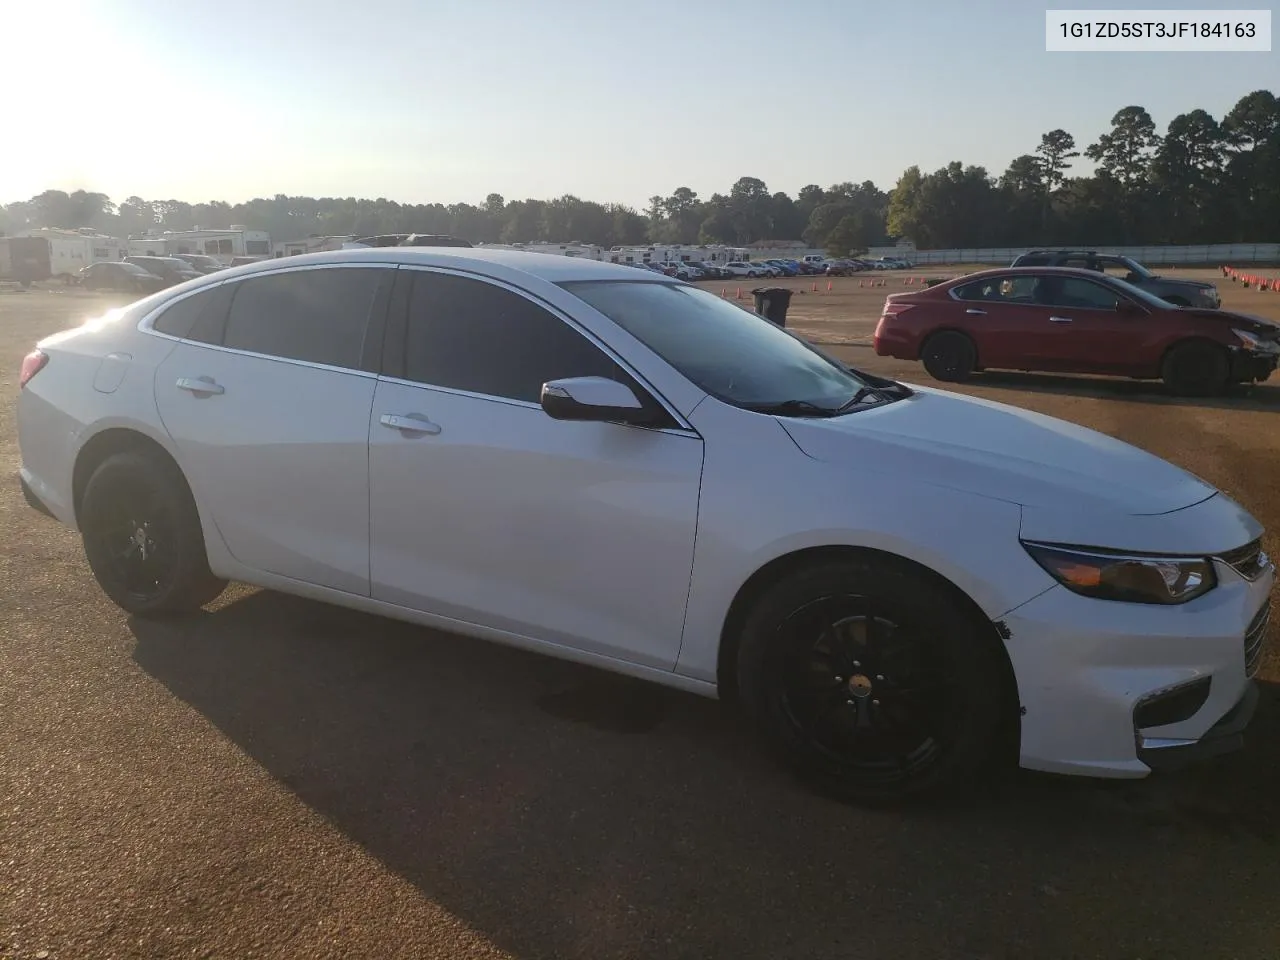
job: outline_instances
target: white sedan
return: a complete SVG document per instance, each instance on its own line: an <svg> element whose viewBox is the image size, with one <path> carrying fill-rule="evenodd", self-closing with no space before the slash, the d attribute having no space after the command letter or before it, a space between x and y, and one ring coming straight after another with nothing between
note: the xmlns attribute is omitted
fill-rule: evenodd
<svg viewBox="0 0 1280 960"><path fill-rule="evenodd" d="M1125 778L1238 746L1256 699L1254 683L1274 575L1256 520L1232 500L1180 469L1112 438L1024 410L855 372L782 329L703 289L617 265L505 250L383 248L329 252L256 264L195 279L43 341L23 362L18 410L22 486L30 504L80 531L89 566L106 594L135 616L177 614L210 602L230 579L515 645L738 703L782 759L841 798L883 801L970 782L1001 743L1015 742L1026 768Z"/></svg>

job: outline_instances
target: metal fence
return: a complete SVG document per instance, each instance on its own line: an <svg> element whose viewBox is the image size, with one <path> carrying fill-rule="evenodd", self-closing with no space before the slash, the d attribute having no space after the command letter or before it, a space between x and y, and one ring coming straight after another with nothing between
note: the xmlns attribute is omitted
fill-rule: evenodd
<svg viewBox="0 0 1280 960"><path fill-rule="evenodd" d="M1224 244L1179 246L1079 247L1101 253L1127 256L1146 265L1194 264L1199 265L1222 265L1280 263L1280 243ZM972 263L1005 265L1012 262L1014 258L1033 249L1029 247L1011 248L960 249L942 250L917 250L908 255L915 265Z"/></svg>

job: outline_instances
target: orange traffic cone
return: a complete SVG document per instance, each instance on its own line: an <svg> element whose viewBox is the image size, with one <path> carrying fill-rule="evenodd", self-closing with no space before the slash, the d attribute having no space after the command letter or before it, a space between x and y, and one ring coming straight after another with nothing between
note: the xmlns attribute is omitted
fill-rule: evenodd
<svg viewBox="0 0 1280 960"><path fill-rule="evenodd" d="M814 281L812 285L812 291L810 292L817 293L818 291L818 285L816 281Z"/></svg>
<svg viewBox="0 0 1280 960"><path fill-rule="evenodd" d="M832 281L829 280L827 284L827 288L826 288L828 293L832 292Z"/></svg>
<svg viewBox="0 0 1280 960"><path fill-rule="evenodd" d="M742 298L742 292L741 287L738 287L736 293L736 299L740 300L744 298Z"/></svg>
<svg viewBox="0 0 1280 960"><path fill-rule="evenodd" d="M723 298L727 298L727 288L722 287L721 295L719 295Z"/></svg>

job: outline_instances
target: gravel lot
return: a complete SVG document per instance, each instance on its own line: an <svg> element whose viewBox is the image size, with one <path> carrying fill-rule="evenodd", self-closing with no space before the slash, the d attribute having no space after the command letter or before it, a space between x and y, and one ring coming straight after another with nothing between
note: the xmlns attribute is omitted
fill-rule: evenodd
<svg viewBox="0 0 1280 960"><path fill-rule="evenodd" d="M0 958L107 958L730 957L804 958L1275 957L1280 954L1280 776L1276 753L1280 708L1275 636L1263 672L1263 699L1245 752L1177 776L1120 785L1015 773L961 808L867 813L808 795L757 753L717 703L628 682L555 661L240 586L202 617L166 626L130 621L95 588L74 535L25 507L14 480L0 489ZM1268 551L1280 555L1280 498L1274 469L1280 448L1280 387L1267 385L1226 401L1173 401L1152 384L995 373L964 389L1090 425L1172 459L1230 492L1269 526ZM88 317L105 302L74 291L0 295L0 462L11 477L18 465L12 402L20 358L38 337ZM918 366L878 360L858 344L886 290L858 292L856 279L840 280L822 309L810 291L801 314L837 342L846 359L875 371L927 382ZM1280 295L1273 295L1250 310L1280 316Z"/></svg>

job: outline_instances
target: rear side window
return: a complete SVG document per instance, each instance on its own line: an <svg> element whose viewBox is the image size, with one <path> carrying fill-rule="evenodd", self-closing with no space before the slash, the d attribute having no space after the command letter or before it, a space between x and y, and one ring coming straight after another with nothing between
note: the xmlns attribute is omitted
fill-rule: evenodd
<svg viewBox="0 0 1280 960"><path fill-rule="evenodd" d="M1013 277L990 277L954 288L956 297L963 301L1006 302L1031 302L1035 288L1036 278L1024 275Z"/></svg>
<svg viewBox="0 0 1280 960"><path fill-rule="evenodd" d="M191 335L202 313L213 299L214 287L187 296L167 306L151 325L155 331L179 338L186 338Z"/></svg>
<svg viewBox="0 0 1280 960"><path fill-rule="evenodd" d="M355 369L359 368L371 312L381 281L388 271L384 268L335 268L297 271L252 278L239 282L228 314L222 343L225 347L281 358Z"/></svg>
<svg viewBox="0 0 1280 960"><path fill-rule="evenodd" d="M544 382L565 377L600 376L634 384L608 355L558 317L523 296L488 282L451 275L417 272L410 297L405 350L405 377L417 382L484 395L538 403Z"/></svg>

